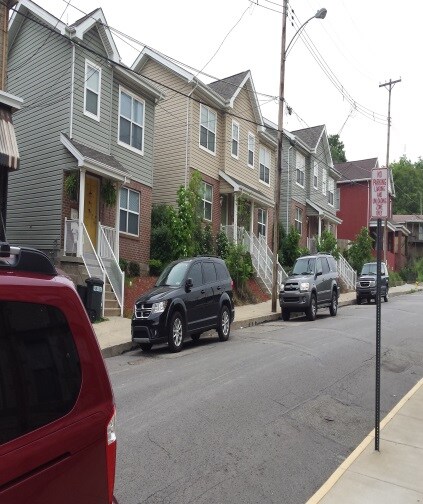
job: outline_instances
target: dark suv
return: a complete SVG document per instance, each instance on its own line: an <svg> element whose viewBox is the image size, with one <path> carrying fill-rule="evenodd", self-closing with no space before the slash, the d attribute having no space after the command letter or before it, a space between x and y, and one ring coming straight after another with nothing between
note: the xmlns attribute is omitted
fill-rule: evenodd
<svg viewBox="0 0 423 504"><path fill-rule="evenodd" d="M319 253L319 254L300 257L296 261L291 274L284 281L281 286L279 297L283 320L288 321L292 312L304 312L309 320L315 320L318 307L319 308L329 307L330 313L334 317L337 313L339 293L340 288L336 262L332 255Z"/></svg>
<svg viewBox="0 0 423 504"><path fill-rule="evenodd" d="M113 497L116 455L115 408L110 382L94 331L80 298L72 282L58 273L46 255L34 249L12 247L0 242L0 503L5 504L94 504L110 504L115 501Z"/></svg>
<svg viewBox="0 0 423 504"><path fill-rule="evenodd" d="M194 340L198 340L202 332L212 329L217 330L220 341L226 341L229 337L231 324L234 319L234 311L232 287L232 281L224 261L216 257L198 257L175 261L168 265L157 280L155 287L136 300L131 326L132 330L132 340L140 344L142 351L149 351L154 343L168 343L171 352L177 352L181 350L185 338L189 336Z"/></svg>
<svg viewBox="0 0 423 504"><path fill-rule="evenodd" d="M356 285L356 296L357 304L361 304L362 300L366 299L368 303L373 299L376 299L377 265L376 261L369 263L365 263L362 268L360 275L357 280ZM383 296L385 302L388 302L389 296L389 277L388 270L385 263L381 262L381 296Z"/></svg>

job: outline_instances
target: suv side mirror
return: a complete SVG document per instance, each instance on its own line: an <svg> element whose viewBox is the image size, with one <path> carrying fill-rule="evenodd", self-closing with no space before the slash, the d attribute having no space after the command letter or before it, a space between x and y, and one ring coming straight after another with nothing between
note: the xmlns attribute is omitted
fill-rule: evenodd
<svg viewBox="0 0 423 504"><path fill-rule="evenodd" d="M322 275L323 273L323 271L321 270L317 271L316 271L315 275L316 277Z"/></svg>
<svg viewBox="0 0 423 504"><path fill-rule="evenodd" d="M192 278L188 278L186 281L185 286L186 291L189 292L193 287L193 282Z"/></svg>

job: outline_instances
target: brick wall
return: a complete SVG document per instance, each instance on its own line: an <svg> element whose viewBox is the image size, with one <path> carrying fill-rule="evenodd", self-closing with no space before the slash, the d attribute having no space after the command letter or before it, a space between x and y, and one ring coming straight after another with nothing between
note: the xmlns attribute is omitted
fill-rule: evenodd
<svg viewBox="0 0 423 504"><path fill-rule="evenodd" d="M132 316L134 305L139 296L151 289L157 281L157 277L149 276L145 276L132 279L132 285L125 286L124 293L124 316L128 318Z"/></svg>

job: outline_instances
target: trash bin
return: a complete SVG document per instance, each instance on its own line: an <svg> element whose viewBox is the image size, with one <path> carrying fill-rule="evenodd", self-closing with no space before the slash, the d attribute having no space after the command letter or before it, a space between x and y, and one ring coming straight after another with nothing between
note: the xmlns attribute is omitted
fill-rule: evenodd
<svg viewBox="0 0 423 504"><path fill-rule="evenodd" d="M85 308L86 304L87 290L87 286L85 285L76 285L76 288L79 295L81 299L84 306Z"/></svg>
<svg viewBox="0 0 423 504"><path fill-rule="evenodd" d="M86 279L87 288L86 297L86 302L85 304L88 315L92 323L93 322L100 319L102 315L103 295L103 287L104 283L102 279L94 277Z"/></svg>

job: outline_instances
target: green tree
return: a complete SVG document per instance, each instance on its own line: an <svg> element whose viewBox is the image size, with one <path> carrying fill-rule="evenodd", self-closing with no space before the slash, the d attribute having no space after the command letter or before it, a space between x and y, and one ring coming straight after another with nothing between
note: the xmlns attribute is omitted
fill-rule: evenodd
<svg viewBox="0 0 423 504"><path fill-rule="evenodd" d="M341 163L347 161L345 151L344 143L340 139L338 133L333 135L329 135L328 138L332 159L334 163Z"/></svg>
<svg viewBox="0 0 423 504"><path fill-rule="evenodd" d="M295 261L300 255L300 245L299 247L300 235L299 233L292 225L287 235L285 231L281 225L282 231L280 241L279 259L283 266L290 268L294 265Z"/></svg>
<svg viewBox="0 0 423 504"><path fill-rule="evenodd" d="M325 252L333 255L337 259L339 258L340 252L335 236L328 230L324 230L321 234L320 238L316 238L316 247L318 252Z"/></svg>
<svg viewBox="0 0 423 504"><path fill-rule="evenodd" d="M393 214L421 214L421 202L423 202L423 161L420 157L417 162L413 163L403 155L398 162L391 163L390 167L392 171L396 195L393 202Z"/></svg>
<svg viewBox="0 0 423 504"><path fill-rule="evenodd" d="M348 250L348 259L351 266L358 272L360 272L364 263L372 261L373 240L369 234L369 230L365 227L363 227L358 234L352 244Z"/></svg>

